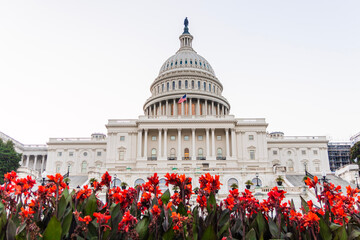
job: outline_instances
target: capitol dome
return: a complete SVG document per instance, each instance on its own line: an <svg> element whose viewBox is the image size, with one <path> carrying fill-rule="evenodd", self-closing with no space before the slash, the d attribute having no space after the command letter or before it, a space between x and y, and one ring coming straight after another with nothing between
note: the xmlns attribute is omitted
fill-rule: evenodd
<svg viewBox="0 0 360 240"><path fill-rule="evenodd" d="M174 55L167 59L161 67L158 76L153 82L150 87L152 95L144 104L144 111L145 115L150 117L167 116L180 116L203 115L224 116L229 114L230 105L226 99L222 96L223 86L217 78L212 67L206 59L198 54L192 47L193 36L189 33L187 17L184 22L185 27L183 33L179 36L180 44L180 48ZM179 99L185 96L187 100L183 103L179 103Z"/></svg>

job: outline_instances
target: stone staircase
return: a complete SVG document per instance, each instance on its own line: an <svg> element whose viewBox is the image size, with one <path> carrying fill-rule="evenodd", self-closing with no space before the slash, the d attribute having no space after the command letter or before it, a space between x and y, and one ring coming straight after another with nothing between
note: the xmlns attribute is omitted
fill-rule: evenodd
<svg viewBox="0 0 360 240"><path fill-rule="evenodd" d="M334 175L336 174L329 174L327 175L326 176L326 180L336 186L340 185L341 186L343 191L347 190L346 189L346 186L350 186L349 185L354 188L357 186L355 184L351 184L348 182L336 176ZM285 175L286 180L288 180L290 184L291 184L295 187L304 186L304 182L303 180L305 176L306 175ZM322 178L322 176L315 175L319 178L320 181Z"/></svg>

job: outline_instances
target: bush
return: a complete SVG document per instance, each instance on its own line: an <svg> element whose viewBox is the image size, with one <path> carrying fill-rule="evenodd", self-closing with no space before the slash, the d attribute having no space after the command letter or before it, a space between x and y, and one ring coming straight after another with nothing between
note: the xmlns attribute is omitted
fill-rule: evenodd
<svg viewBox="0 0 360 240"><path fill-rule="evenodd" d="M360 225L358 189L346 188L346 194L341 193L340 188L325 182L320 189L317 177L306 179L306 184L315 191L319 206L315 206L311 201L306 202L302 199L301 211L297 211L292 202L283 202L286 192L275 187L268 194L268 198L261 202L254 197L251 191L238 192L238 189L230 190L226 199L217 202L216 194L221 185L218 175L213 176L208 173L199 178L200 187L197 194L196 203L192 205L190 200L193 193L190 177L173 173L165 175L167 186L177 187L179 191L171 196L168 189L163 194L159 187L159 178L156 173L136 189L131 187L123 190L118 187L110 189L111 177L106 171L99 182L93 180L92 187L86 185L81 189L70 192L61 175L48 176L49 182L44 186L33 187L37 183L30 177L18 178L15 172L5 174L4 184L0 186L0 239L60 239L200 239L347 239L360 239ZM102 202L98 197L99 192L106 193L106 201Z"/></svg>

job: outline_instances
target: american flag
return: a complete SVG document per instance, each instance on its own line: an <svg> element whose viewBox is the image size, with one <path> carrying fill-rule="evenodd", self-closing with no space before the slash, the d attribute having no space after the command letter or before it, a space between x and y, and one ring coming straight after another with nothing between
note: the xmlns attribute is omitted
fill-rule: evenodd
<svg viewBox="0 0 360 240"><path fill-rule="evenodd" d="M182 103L182 102L186 101L186 94L180 98L178 102L178 103Z"/></svg>

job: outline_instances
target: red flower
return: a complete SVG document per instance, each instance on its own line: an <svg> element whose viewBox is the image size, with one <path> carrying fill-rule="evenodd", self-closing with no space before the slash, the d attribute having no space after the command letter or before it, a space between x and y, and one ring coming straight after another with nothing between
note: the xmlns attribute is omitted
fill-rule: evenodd
<svg viewBox="0 0 360 240"><path fill-rule="evenodd" d="M63 176L61 174L57 173L56 172L55 176L51 175L47 175L48 178L50 182L54 182L56 184L61 183L63 180Z"/></svg>
<svg viewBox="0 0 360 240"><path fill-rule="evenodd" d="M17 177L17 175L15 171L11 171L9 174L9 172L4 175L4 181L7 182L13 182Z"/></svg>
<svg viewBox="0 0 360 240"><path fill-rule="evenodd" d="M103 187L104 185L109 188L111 183L111 177L107 171L106 171L101 178L101 181L100 183Z"/></svg>
<svg viewBox="0 0 360 240"><path fill-rule="evenodd" d="M318 182L318 177L316 176L314 176L314 180L312 180L308 177L305 181L305 183L308 187L309 185L309 188L315 188L315 187Z"/></svg>
<svg viewBox="0 0 360 240"><path fill-rule="evenodd" d="M178 232L182 232L183 230L183 225L184 221L185 221L189 218L180 215L180 213L172 212L172 216L171 216L173 223L173 229L176 233Z"/></svg>
<svg viewBox="0 0 360 240"><path fill-rule="evenodd" d="M136 222L137 224L137 219L133 216L130 213L130 211L126 211L121 221L118 226L118 230L121 231L128 233L131 228L135 227Z"/></svg>
<svg viewBox="0 0 360 240"><path fill-rule="evenodd" d="M208 192L208 193L212 192L214 193L215 191L220 189L220 185L222 185L219 180L219 175L215 175L215 177L214 177L208 173L207 173L204 175L200 176L199 181L200 185L200 189L201 188Z"/></svg>
<svg viewBox="0 0 360 240"><path fill-rule="evenodd" d="M93 216L97 218L97 223L99 223L99 226L102 227L111 229L108 225L104 225L108 223L108 221L111 217L111 216L107 214L103 214L95 212L93 215Z"/></svg>
<svg viewBox="0 0 360 240"><path fill-rule="evenodd" d="M159 216L161 212L161 211L158 206L159 205L154 205L152 209L151 208L151 213L155 216Z"/></svg>
<svg viewBox="0 0 360 240"><path fill-rule="evenodd" d="M31 208L25 209L22 207L21 208L21 212L18 214L24 218L32 218L33 216L32 214L36 213L34 211L33 212Z"/></svg>
<svg viewBox="0 0 360 240"><path fill-rule="evenodd" d="M81 222L85 222L86 224L90 224L88 223L92 221L92 218L90 216L86 216L83 218L79 217L78 220Z"/></svg>

